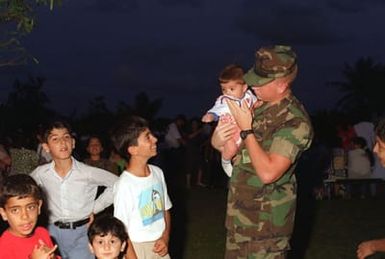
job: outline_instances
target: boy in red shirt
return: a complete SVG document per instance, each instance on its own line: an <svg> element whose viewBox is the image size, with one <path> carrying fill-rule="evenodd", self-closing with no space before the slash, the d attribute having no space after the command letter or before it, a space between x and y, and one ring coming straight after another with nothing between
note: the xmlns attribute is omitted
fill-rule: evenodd
<svg viewBox="0 0 385 259"><path fill-rule="evenodd" d="M27 258L36 259L61 258L55 257L54 252L58 246L54 246L47 230L42 227L36 227L42 204L42 194L40 189L34 180L29 175L21 174L7 177L0 191L0 213L3 220L8 222L9 226L0 238L0 258L25 259Z"/></svg>

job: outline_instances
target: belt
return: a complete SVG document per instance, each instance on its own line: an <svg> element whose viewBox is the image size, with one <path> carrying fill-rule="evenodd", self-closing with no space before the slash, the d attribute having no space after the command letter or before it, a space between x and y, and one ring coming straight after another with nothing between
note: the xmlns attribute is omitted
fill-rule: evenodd
<svg viewBox="0 0 385 259"><path fill-rule="evenodd" d="M90 219L88 218L73 222L66 222L58 221L54 222L54 225L61 229L76 229L76 228L84 225L88 223Z"/></svg>

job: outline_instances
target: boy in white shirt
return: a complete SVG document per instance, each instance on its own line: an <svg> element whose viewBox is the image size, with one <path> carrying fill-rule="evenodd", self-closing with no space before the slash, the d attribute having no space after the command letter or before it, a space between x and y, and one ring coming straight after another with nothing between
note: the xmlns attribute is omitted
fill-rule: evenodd
<svg viewBox="0 0 385 259"><path fill-rule="evenodd" d="M147 121L139 117L133 116L121 124L112 133L112 140L117 151L126 158L128 162L125 170L121 175L114 187L114 216L121 220L126 227L131 242L138 258L170 258L168 254L168 246L170 231L170 215L169 210L172 206L171 202L168 195L163 172L159 167L148 164L148 160L157 155L157 139L150 131Z"/></svg>

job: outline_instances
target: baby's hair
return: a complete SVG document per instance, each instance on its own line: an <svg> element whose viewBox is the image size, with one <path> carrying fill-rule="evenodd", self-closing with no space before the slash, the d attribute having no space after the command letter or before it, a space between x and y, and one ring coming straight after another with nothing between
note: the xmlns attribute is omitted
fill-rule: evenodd
<svg viewBox="0 0 385 259"><path fill-rule="evenodd" d="M118 219L114 217L110 216L105 216L95 219L95 220L90 226L88 230L88 237L91 244L95 236L105 236L109 234L116 237L123 242L127 241L128 237L124 224Z"/></svg>
<svg viewBox="0 0 385 259"><path fill-rule="evenodd" d="M0 188L0 207L3 208L9 199L13 197L24 198L31 196L37 200L42 200L42 194L41 190L37 184L31 176L24 174L15 174L17 175L12 175L5 178L4 182Z"/></svg>
<svg viewBox="0 0 385 259"><path fill-rule="evenodd" d="M241 83L244 83L244 79L243 78L244 74L244 70L243 69L240 65L232 64L227 66L226 66L221 72L218 79L220 83L226 83L230 81L237 81Z"/></svg>

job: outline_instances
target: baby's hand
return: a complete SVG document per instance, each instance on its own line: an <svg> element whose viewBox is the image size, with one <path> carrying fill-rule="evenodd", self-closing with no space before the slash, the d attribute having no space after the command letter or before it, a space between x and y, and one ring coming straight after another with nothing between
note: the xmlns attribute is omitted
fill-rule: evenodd
<svg viewBox="0 0 385 259"><path fill-rule="evenodd" d="M208 113L204 115L201 120L202 122L207 123L214 121L214 115L209 113Z"/></svg>
<svg viewBox="0 0 385 259"><path fill-rule="evenodd" d="M50 259L54 258L54 253L57 248L57 245L56 245L52 248L48 247L43 241L39 239L39 243L36 245L35 246L33 250L30 258L33 259Z"/></svg>
<svg viewBox="0 0 385 259"><path fill-rule="evenodd" d="M220 121L226 123L230 123L235 124L235 122L232 116L230 115L232 114L227 113L220 116Z"/></svg>

